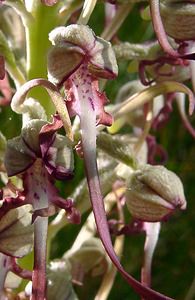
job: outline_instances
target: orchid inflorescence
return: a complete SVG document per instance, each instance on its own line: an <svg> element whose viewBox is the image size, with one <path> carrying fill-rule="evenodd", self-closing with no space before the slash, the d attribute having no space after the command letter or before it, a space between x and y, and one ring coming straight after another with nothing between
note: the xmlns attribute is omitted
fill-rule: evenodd
<svg viewBox="0 0 195 300"><path fill-rule="evenodd" d="M96 1L32 0L26 1L0 0L0 14L3 21L0 24L0 91L2 95L0 99L1 114L7 111L18 120L14 136L5 130L0 131L0 275L0 300L13 299L51 300L72 299L83 299L76 287L81 286L87 290L85 277L104 276L95 295L95 300L106 300L113 286L117 270L140 298L147 300L173 299L154 290L151 286L151 271L153 255L159 238L161 223L169 220L176 210L186 210L186 201L182 182L176 174L164 166L169 159L167 149L159 142L156 133L168 125L174 110L174 102L177 103L181 119L191 138L195 138L195 131L188 118L185 105L185 93L189 100L189 115L193 114L195 102L194 93L186 83L190 82L195 90L194 63L194 1L155 0L145 1L137 0L105 2L101 4L105 9L105 26L100 37L88 24L92 12L96 13ZM137 6L145 9L139 14L153 25L153 31L157 40L140 43L121 42L118 32L124 21ZM124 246L124 239L131 239L132 235L145 233L144 256L140 281L130 275L120 261ZM59 231L70 223L75 228L81 228L71 247L58 259L50 259L53 240ZM111 94L106 82L112 80L116 85L119 78L118 91L115 101L108 100L104 88ZM124 71L134 73L133 79L120 85L121 65L132 61ZM75 182L76 174L82 164L81 159L84 163L83 180ZM33 253L33 268L28 262ZM124 27L129 34L135 30ZM64 244L66 239L66 231L64 230ZM28 263L21 264L22 258ZM86 299L93 299L88 294Z"/></svg>

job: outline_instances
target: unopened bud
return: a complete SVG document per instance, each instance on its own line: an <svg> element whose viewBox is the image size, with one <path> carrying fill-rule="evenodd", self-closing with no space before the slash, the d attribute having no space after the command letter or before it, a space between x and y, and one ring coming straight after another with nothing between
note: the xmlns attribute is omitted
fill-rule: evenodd
<svg viewBox="0 0 195 300"><path fill-rule="evenodd" d="M160 4L162 18L167 34L175 39L182 40L190 40L194 39L195 21L194 16L195 12L194 1L186 1L166 0L162 0Z"/></svg>
<svg viewBox="0 0 195 300"><path fill-rule="evenodd" d="M165 220L176 208L185 209L186 207L186 202L182 183L178 176L174 173L168 170L164 166L160 166L144 165L139 170L135 171L130 179L127 183L126 201L128 209L134 218L144 221L153 222Z"/></svg>

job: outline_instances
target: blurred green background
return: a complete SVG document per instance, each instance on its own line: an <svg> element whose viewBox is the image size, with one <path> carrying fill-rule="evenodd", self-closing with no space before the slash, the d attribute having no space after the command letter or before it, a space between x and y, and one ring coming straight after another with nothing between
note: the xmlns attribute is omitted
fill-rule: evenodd
<svg viewBox="0 0 195 300"><path fill-rule="evenodd" d="M152 275L152 288L178 300L185 300L195 299L195 292L193 297L189 299L185 298L195 277L195 227L194 223L195 217L195 144L193 139L185 129L182 123L178 112L175 105L174 110L172 114L169 123L157 133L157 141L164 146L168 152L169 158L166 166L180 176L184 184L187 203L187 211L177 213L167 222L162 224L162 228L159 241L154 255ZM118 34L119 38L123 41L136 42L142 42L153 38L153 31L150 22L143 21L140 16L141 5L137 5L133 10L123 24ZM129 272L139 279L143 255L144 234L125 238L125 247L122 259L122 263ZM52 246L52 258L60 257L72 244L79 230L79 226L75 225L70 225L60 231L54 240ZM21 126L21 121L20 116L12 113L9 108L1 108L0 113L1 130L8 139L19 134ZM106 85L106 92L110 101L113 101L119 88L126 82L136 78L136 74L128 74L127 69L128 63L122 62L119 66L120 68L119 77ZM139 299L118 273L114 286L108 299L113 300L134 300ZM86 277L83 287L74 287L81 300L93 300L102 278L94 278ZM90 25L98 35L102 32L104 21L104 4L99 2L90 20ZM61 191L65 195L72 190L83 176L83 162L77 157L75 165L75 177L73 181L66 186L62 183L57 183ZM195 117L191 116L191 121L195 128ZM128 213L126 221L130 220ZM82 221L84 222L86 215L84 215Z"/></svg>

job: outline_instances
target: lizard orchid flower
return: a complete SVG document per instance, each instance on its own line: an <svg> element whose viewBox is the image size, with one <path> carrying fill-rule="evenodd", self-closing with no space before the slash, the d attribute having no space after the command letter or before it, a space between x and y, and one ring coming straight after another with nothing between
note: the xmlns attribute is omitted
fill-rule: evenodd
<svg viewBox="0 0 195 300"><path fill-rule="evenodd" d="M43 120L34 119L30 121L22 129L21 135L12 139L7 141L7 149L5 155L5 166L9 177L10 176L22 174L23 182L23 191L18 193L17 197L13 198L5 199L1 208L1 212L5 214L5 212L12 208L26 204L31 204L34 211L33 215L35 239L34 244L34 267L32 276L33 288L32 299L44 299L46 288L46 245L48 221L48 216L55 213L57 207L65 209L68 219L74 223L80 223L80 217L73 205L72 200L65 200L58 196L58 191L54 185L54 178L59 179L67 179L72 177L73 165L73 157L71 148L71 144L68 138L60 135L56 134L56 130L62 126L62 122L55 116L54 121L50 124Z"/></svg>
<svg viewBox="0 0 195 300"><path fill-rule="evenodd" d="M104 206L99 180L96 159L96 124L100 124L110 125L112 120L111 116L104 111L104 105L106 102L106 96L98 89L98 79L102 78L109 79L113 79L117 76L118 70L115 56L110 43L96 36L88 26L75 24L64 27L59 27L55 29L50 33L49 38L53 45L48 56L48 75L49 79L60 88L64 85L67 98L67 106L71 116L77 114L80 118L80 122L82 141L82 148L90 196L98 231L103 244L110 258L122 275L134 289L136 292L146 299L170 299L144 286L128 274L123 268L113 248L106 218Z"/></svg>
<svg viewBox="0 0 195 300"><path fill-rule="evenodd" d="M127 183L126 203L129 210L134 218L138 220L149 222L157 222L165 220L169 216L173 213L176 208L183 210L186 208L186 202L182 183L177 175L163 166L159 165L153 166L148 164L143 166L138 170L135 171Z"/></svg>

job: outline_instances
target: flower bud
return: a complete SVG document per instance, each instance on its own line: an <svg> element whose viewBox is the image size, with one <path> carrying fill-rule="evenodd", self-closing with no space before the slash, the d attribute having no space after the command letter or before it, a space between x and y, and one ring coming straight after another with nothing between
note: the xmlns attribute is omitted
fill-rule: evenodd
<svg viewBox="0 0 195 300"><path fill-rule="evenodd" d="M126 61L134 60L151 59L149 60L155 59L158 57L161 52L161 50L160 46L158 42L154 41L154 42L147 43L149 42L143 43L136 43L122 42L118 43L115 45L113 47L117 60L128 60Z"/></svg>
<svg viewBox="0 0 195 300"><path fill-rule="evenodd" d="M104 274L106 270L108 270L110 267L111 262L107 256L105 251L100 240L96 238L92 237L83 242L81 246L78 250L74 251L68 251L64 256L64 258L68 260L70 262L72 269L72 273L74 273L75 277L77 277L74 269L76 269L79 265L79 270L81 271L82 269L84 275L90 272L92 276L98 276Z"/></svg>
<svg viewBox="0 0 195 300"><path fill-rule="evenodd" d="M49 266L47 268L47 277L48 281L47 292L47 299L49 300L53 300L72 299L77 300L78 298L74 291L71 281L71 267L68 261L64 260L55 260L50 262Z"/></svg>
<svg viewBox="0 0 195 300"><path fill-rule="evenodd" d="M174 39L183 40L193 40L194 38L195 24L195 17L194 19L195 11L195 5L194 1L184 1L166 0L162 0L160 6L161 10L161 14L165 29L168 35L174 38Z"/></svg>
<svg viewBox="0 0 195 300"><path fill-rule="evenodd" d="M10 256L21 257L25 256L32 250L33 238L33 226L31 223L32 216L31 212L32 208L31 205L27 205L13 209L11 209L2 216L0 220L0 252Z"/></svg>
<svg viewBox="0 0 195 300"><path fill-rule="evenodd" d="M139 170L135 171L130 179L127 183L126 201L128 209L134 218L144 221L153 222L161 221L166 219L177 207L181 209L186 209L186 202L182 183L176 174L168 170L164 166L160 166L144 165Z"/></svg>
<svg viewBox="0 0 195 300"><path fill-rule="evenodd" d="M151 77L156 78L156 81L159 82L170 80L176 81L183 82L189 79L191 75L190 74L190 70L189 66L180 65L172 66L174 65L164 63L162 66L160 62L159 63L151 65L146 66L145 70L147 71L145 72L151 75Z"/></svg>

